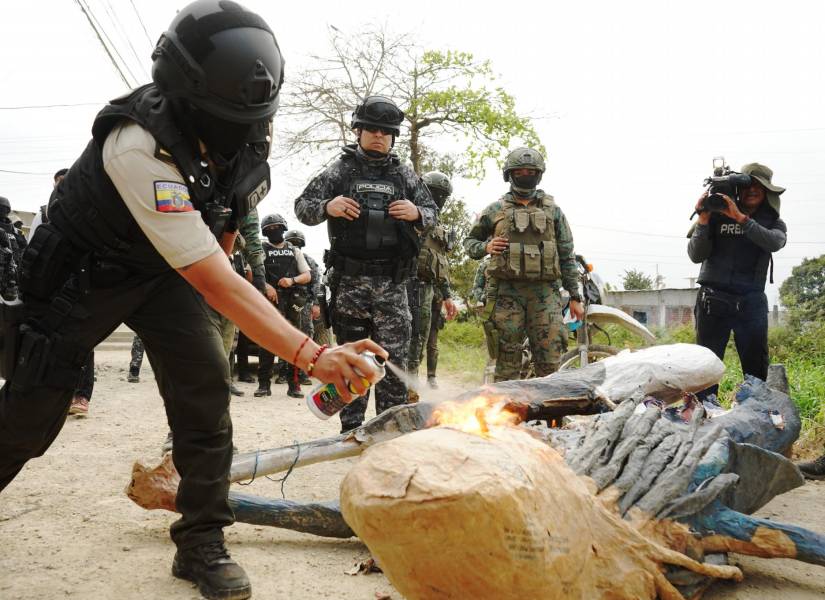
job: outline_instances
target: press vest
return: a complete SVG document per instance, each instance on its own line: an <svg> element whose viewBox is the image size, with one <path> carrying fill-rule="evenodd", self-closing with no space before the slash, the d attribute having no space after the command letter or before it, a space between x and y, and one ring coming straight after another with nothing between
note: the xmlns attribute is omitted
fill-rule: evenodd
<svg viewBox="0 0 825 600"><path fill-rule="evenodd" d="M418 254L418 237L410 224L390 217L388 213L389 204L404 197L405 188L403 178L398 170L399 162L395 157L390 158L387 166L381 169L367 168L348 151L340 158L346 164L345 175L335 186L336 195L344 195L357 201L361 207L359 217L353 221L340 218L328 218L328 229L332 252L343 257L365 260L398 259L410 259Z"/></svg>
<svg viewBox="0 0 825 600"><path fill-rule="evenodd" d="M551 281L560 279L561 275L558 252L556 243L555 222L556 207L552 197L539 190L537 198L526 206L516 203L510 192L501 198L502 208L492 216L494 228L494 236L508 238L509 247L501 254L492 256L487 273L489 277L506 280L527 281Z"/></svg>
<svg viewBox="0 0 825 600"><path fill-rule="evenodd" d="M715 214L711 216L710 231L713 248L711 255L702 263L698 280L700 284L716 288L730 293L739 294L764 291L771 254L751 241L745 236L741 225L726 217ZM778 218L772 210L763 208L750 217L763 227L770 229Z"/></svg>
<svg viewBox="0 0 825 600"><path fill-rule="evenodd" d="M92 140L61 182L50 201L49 212L50 221L83 253L87 252L137 268L146 273L164 272L170 268L143 233L104 170L102 159L102 149L107 137L116 126L125 120L133 121L148 131L158 143L158 153L175 164L188 187L193 204L209 224L210 211L214 213L216 207L231 210L233 218L238 219L246 215L266 194L269 188L269 174L266 155L259 143L246 145L235 160L233 176L226 178L236 183L231 187L219 187L213 179L207 163L201 155L195 137L183 133L175 120L170 102L158 92L154 84L149 84L115 100L98 113L92 128Z"/></svg>
<svg viewBox="0 0 825 600"><path fill-rule="evenodd" d="M449 247L449 241L447 231L440 225L436 225L428 234L424 240L418 259L417 273L419 279L428 283L449 283L449 264L447 258Z"/></svg>

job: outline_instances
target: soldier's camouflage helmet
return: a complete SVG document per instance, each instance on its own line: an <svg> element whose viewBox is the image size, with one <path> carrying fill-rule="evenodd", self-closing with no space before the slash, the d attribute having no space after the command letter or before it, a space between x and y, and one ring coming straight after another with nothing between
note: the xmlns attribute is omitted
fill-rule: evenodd
<svg viewBox="0 0 825 600"><path fill-rule="evenodd" d="M521 168L525 168L534 169L539 171L539 180L546 169L544 158L539 152L534 149L526 147L520 147L510 152L505 159L502 169L504 182L510 182L510 171Z"/></svg>
<svg viewBox="0 0 825 600"><path fill-rule="evenodd" d="M287 241L300 248L303 248L305 245L305 238L304 234L300 231L296 230L290 230L285 233L284 238Z"/></svg>
<svg viewBox="0 0 825 600"><path fill-rule="evenodd" d="M351 129L370 127L376 127L389 131L395 136L400 135L400 126L405 115L389 97L374 95L365 98L355 109L352 114Z"/></svg>
<svg viewBox="0 0 825 600"><path fill-rule="evenodd" d="M166 97L184 99L208 114L233 123L253 123L271 119L277 110L283 77L283 58L273 33L263 18L231 0L198 0L181 9L158 41L153 53L152 77L161 93Z"/></svg>
<svg viewBox="0 0 825 600"><path fill-rule="evenodd" d="M425 184L439 208L442 208L446 200L452 193L453 189L452 184L448 176L441 172L437 171L431 171L426 173L422 177L423 183Z"/></svg>
<svg viewBox="0 0 825 600"><path fill-rule="evenodd" d="M270 227L279 226L286 230L288 229L287 223L285 219L278 213L268 215L262 220L261 225L262 230L265 230Z"/></svg>
<svg viewBox="0 0 825 600"><path fill-rule="evenodd" d="M778 215L780 211L780 200L779 196L785 191L785 188L772 184L772 179L773 171L768 167L759 163L749 163L742 167L741 172L748 175L760 183L766 190L766 198L769 205Z"/></svg>

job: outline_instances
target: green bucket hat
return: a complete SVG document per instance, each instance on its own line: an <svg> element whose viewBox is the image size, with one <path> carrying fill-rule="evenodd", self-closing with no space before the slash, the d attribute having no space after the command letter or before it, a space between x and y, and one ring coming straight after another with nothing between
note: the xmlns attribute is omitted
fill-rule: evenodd
<svg viewBox="0 0 825 600"><path fill-rule="evenodd" d="M773 171L768 167L759 163L750 163L745 165L741 168L741 172L750 176L758 181L767 191L767 200L769 205L778 215L780 210L780 200L779 196L785 191L785 188L772 184Z"/></svg>

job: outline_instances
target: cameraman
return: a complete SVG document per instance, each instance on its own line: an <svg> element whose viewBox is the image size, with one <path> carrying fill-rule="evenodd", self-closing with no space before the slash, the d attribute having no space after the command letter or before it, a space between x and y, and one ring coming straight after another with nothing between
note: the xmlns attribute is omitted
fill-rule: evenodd
<svg viewBox="0 0 825 600"><path fill-rule="evenodd" d="M786 245L786 225L779 217L780 195L786 190L771 183L772 170L758 163L751 163L742 167L742 173L751 176L751 185L740 188L738 202L723 194L724 209L720 211L705 210L706 190L697 203L698 221L689 233L688 254L693 263L702 263L698 280L701 285L694 310L697 343L710 349L722 360L732 330L743 373L766 380L768 365L768 305L764 291L767 273L770 263L772 283L772 254ZM718 385L705 390L704 394L717 393Z"/></svg>

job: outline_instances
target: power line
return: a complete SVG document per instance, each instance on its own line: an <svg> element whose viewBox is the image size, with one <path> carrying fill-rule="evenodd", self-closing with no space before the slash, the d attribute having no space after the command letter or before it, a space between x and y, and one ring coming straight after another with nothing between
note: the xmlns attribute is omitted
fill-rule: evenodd
<svg viewBox="0 0 825 600"><path fill-rule="evenodd" d="M148 72L147 72L142 60L138 55L123 24L118 16L116 11L109 0L105 0L104 8L115 26L115 29L119 31L121 35L125 40L142 71L147 78L152 79Z"/></svg>
<svg viewBox="0 0 825 600"><path fill-rule="evenodd" d="M127 88L131 89L132 87L128 81L123 71L120 67L109 49L106 45L90 15L90 14L84 6L81 0L75 0L75 1L86 17L89 23L113 66L114 66Z"/></svg>
<svg viewBox="0 0 825 600"><path fill-rule="evenodd" d="M139 81L130 67L128 63L121 54L117 46L112 40L103 26L101 22L97 17L89 4L88 0L83 0L89 13L94 21L96 22L98 29L105 38L112 49L132 78L136 86ZM130 88L135 87L130 84Z"/></svg>
<svg viewBox="0 0 825 600"><path fill-rule="evenodd" d="M149 34L142 18L133 0L130 0L130 3L145 34L147 40L149 44L150 48L154 49L155 44L153 43Z"/></svg>
<svg viewBox="0 0 825 600"><path fill-rule="evenodd" d="M0 169L0 172L13 174L30 175L53 175L49 172L38 172L18 171L14 170Z"/></svg>
<svg viewBox="0 0 825 600"><path fill-rule="evenodd" d="M58 108L71 107L94 106L99 106L106 103L88 102L83 103L52 104L46 105L30 105L8 106L0 106L0 110L13 110L36 109L45 109Z"/></svg>

